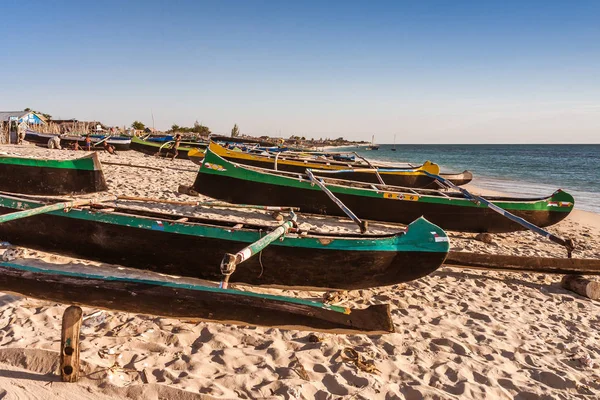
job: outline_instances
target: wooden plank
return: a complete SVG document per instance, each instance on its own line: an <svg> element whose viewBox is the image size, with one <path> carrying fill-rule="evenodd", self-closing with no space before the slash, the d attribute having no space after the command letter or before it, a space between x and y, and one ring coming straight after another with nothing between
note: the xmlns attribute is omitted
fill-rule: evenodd
<svg viewBox="0 0 600 400"><path fill-rule="evenodd" d="M77 382L79 377L80 365L80 357L79 338L82 321L82 309L77 306L69 306L65 311L63 315L61 337L61 344L60 367L61 378L63 382Z"/></svg>
<svg viewBox="0 0 600 400"><path fill-rule="evenodd" d="M600 259L552 258L488 254L484 254L463 252L456 252L450 251L444 264L448 266L508 271L548 273L555 274L569 274L600 275Z"/></svg>

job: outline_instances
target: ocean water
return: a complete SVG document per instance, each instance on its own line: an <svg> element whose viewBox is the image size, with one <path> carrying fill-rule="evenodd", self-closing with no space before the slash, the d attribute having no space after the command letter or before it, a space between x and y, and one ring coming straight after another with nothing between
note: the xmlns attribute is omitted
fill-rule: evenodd
<svg viewBox="0 0 600 400"><path fill-rule="evenodd" d="M575 208L600 213L600 144L588 145L581 144L571 145L405 145L397 144L395 152L391 151L392 145L381 145L378 151L368 151L363 148L346 148L368 158L389 162L408 162L419 165L427 159L439 164L444 172L461 172L466 169L472 171L474 175L473 184L479 187L508 193L519 196L541 196L548 195L558 188L568 191L575 197Z"/></svg>

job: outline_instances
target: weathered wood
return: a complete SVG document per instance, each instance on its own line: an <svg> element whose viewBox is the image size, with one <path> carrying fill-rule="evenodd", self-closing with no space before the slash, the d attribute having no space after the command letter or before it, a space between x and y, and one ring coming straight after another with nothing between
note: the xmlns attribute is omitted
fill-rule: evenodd
<svg viewBox="0 0 600 400"><path fill-rule="evenodd" d="M471 268L523 272L532 272L556 274L571 274L600 275L600 259L552 258L487 254L450 251L444 263L449 266Z"/></svg>
<svg viewBox="0 0 600 400"><path fill-rule="evenodd" d="M323 182L316 178L310 169L306 169L306 173L312 183L316 184L345 214L357 224L362 234L368 230L368 222L360 219L356 216L350 208L349 208L330 191Z"/></svg>
<svg viewBox="0 0 600 400"><path fill-rule="evenodd" d="M561 285L566 289L572 291L580 295L591 299L596 300L600 299L600 282L594 281L589 280L579 275L567 275L562 278Z"/></svg>
<svg viewBox="0 0 600 400"><path fill-rule="evenodd" d="M153 170L162 171L164 170L161 168L148 166L132 164L125 163L109 162L103 161L102 164L105 165L122 166L136 168Z"/></svg>
<svg viewBox="0 0 600 400"><path fill-rule="evenodd" d="M80 357L79 338L83 315L82 310L79 306L69 306L65 311L63 315L61 335L60 373L63 382L77 382L79 378L80 364Z"/></svg>
<svg viewBox="0 0 600 400"><path fill-rule="evenodd" d="M114 264L152 270L166 274L201 278L216 281L222 280L219 265L225 253L233 253L262 237L274 227L262 222L246 224L242 229L234 229L236 222L116 206L110 205L116 209L113 213L102 213L102 207L94 207L90 210L73 209L69 212L58 211L0 224L0 238L18 246ZM351 289L391 285L420 278L434 271L441 265L447 254L448 245L444 231L421 219L414 222L406 233L379 235L366 235L310 232L303 235L289 235L264 249L260 258L254 257L239 265L231 280L254 285L275 285L310 288ZM37 201L0 195L0 215L24 208L31 208L44 204ZM443 240L430 241L432 230ZM174 220L187 217L189 222L183 223Z"/></svg>
<svg viewBox="0 0 600 400"><path fill-rule="evenodd" d="M473 194L466 189L455 185L450 181L438 175L429 173L425 171L424 173L433 177L441 183L449 188L458 190L468 199L476 204L483 203L490 209L527 229L544 237L557 244L564 246L567 251L568 257L571 258L575 245L573 240L568 238L564 239L541 228L535 224L502 208L481 196Z"/></svg>
<svg viewBox="0 0 600 400"><path fill-rule="evenodd" d="M145 197L120 195L116 197L119 200L142 201L140 202L151 202L167 204L181 205L192 206L196 206L200 203L197 201L182 201L162 199Z"/></svg>
<svg viewBox="0 0 600 400"><path fill-rule="evenodd" d="M169 204L191 206L214 207L230 208L253 209L278 212L283 211L299 211L299 209L295 207L277 206L245 205L247 204L231 204L215 201L199 202L201 201L179 201L144 197L130 196L126 196L117 196L117 200L125 200L136 201L151 202ZM186 186L180 185L180 194L181 192L181 187L190 188Z"/></svg>
<svg viewBox="0 0 600 400"><path fill-rule="evenodd" d="M257 325L293 329L339 333L383 334L395 331L388 304L372 305L364 309L357 310L338 306L325 305L319 302L293 298L211 287L207 283L199 284L184 278L171 278L158 274L120 271L116 273L107 268L93 267L94 273L78 271L50 263L46 269L0 262L0 290L16 293L44 300L143 314L176 318L193 321L206 321L247 325ZM76 337L74 328L71 337L71 345ZM71 354L78 355L78 349Z"/></svg>
<svg viewBox="0 0 600 400"><path fill-rule="evenodd" d="M235 254L227 253L225 254L220 267L224 277L221 283L221 288L226 289L228 285L229 278L239 264L245 261L251 257L259 253L274 241L287 233L296 223L296 216L292 211L292 216L290 220L286 221L271 232L257 241L247 246Z"/></svg>
<svg viewBox="0 0 600 400"><path fill-rule="evenodd" d="M83 205L90 204L92 200L77 200L75 201L63 202L35 208L6 214L0 216L0 224L19 219L33 216L50 212L63 209L66 209Z"/></svg>
<svg viewBox="0 0 600 400"><path fill-rule="evenodd" d="M49 195L56 196L76 194L94 193L108 190L100 162L97 155L93 154L72 160L65 160L30 158L11 156L0 156L0 191L33 195Z"/></svg>
<svg viewBox="0 0 600 400"><path fill-rule="evenodd" d="M523 226L497 213L484 204L476 205L456 191L444 193L432 190L410 189L380 185L380 191L375 191L366 183L319 177L333 194L362 220L368 220L407 224L422 216L432 223L447 230L478 233L482 232L497 233L525 230ZM203 195L231 203L274 205L284 204L300 208L303 213L313 213L340 216L347 215L326 193L315 186L308 176L262 169L229 162L208 150L192 188ZM564 219L573 208L574 200L570 194L558 191L547 197L529 198L491 197L487 198L518 216L540 227L552 225Z"/></svg>

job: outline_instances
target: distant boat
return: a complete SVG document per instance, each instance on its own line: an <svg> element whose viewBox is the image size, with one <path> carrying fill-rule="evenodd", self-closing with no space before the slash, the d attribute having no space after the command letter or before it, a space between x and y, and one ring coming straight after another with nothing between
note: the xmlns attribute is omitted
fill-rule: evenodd
<svg viewBox="0 0 600 400"><path fill-rule="evenodd" d="M61 146L65 148L71 146L77 141L80 147L85 148L85 141L86 137L82 135L53 134L42 133L27 129L26 131L25 140L34 143L46 146L50 138L59 136L60 140ZM131 139L130 137L118 136L96 135L90 135L92 150L103 150L103 147L99 145L105 141L105 140L117 150L125 151L130 149Z"/></svg>
<svg viewBox="0 0 600 400"><path fill-rule="evenodd" d="M374 144L374 134L372 137L372 141L371 145L366 147L366 150L379 150L379 146Z"/></svg>
<svg viewBox="0 0 600 400"><path fill-rule="evenodd" d="M393 146L391 149L391 151L396 151L395 143L396 141L396 135L394 135L394 139Z"/></svg>

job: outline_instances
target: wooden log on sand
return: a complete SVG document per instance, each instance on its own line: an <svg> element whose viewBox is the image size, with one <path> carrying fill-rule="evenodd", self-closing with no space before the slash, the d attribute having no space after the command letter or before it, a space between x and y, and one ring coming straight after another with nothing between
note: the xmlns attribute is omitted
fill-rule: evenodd
<svg viewBox="0 0 600 400"><path fill-rule="evenodd" d="M600 259L551 258L522 256L516 256L462 252L458 252L450 251L444 265L462 268L469 268L506 271L564 274L600 275Z"/></svg>
<svg viewBox="0 0 600 400"><path fill-rule="evenodd" d="M585 278L579 275L567 275L562 278L561 284L564 288L580 295L591 299L596 300L600 299L600 282L592 281Z"/></svg>

